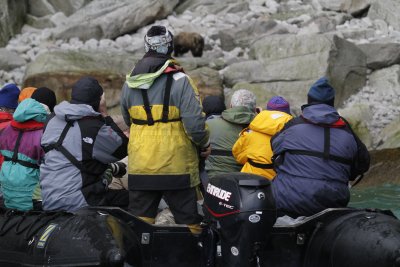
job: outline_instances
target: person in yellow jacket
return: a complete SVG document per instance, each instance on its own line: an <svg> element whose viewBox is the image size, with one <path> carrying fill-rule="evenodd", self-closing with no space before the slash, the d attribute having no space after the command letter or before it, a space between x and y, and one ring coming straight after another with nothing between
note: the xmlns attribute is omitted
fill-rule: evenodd
<svg viewBox="0 0 400 267"><path fill-rule="evenodd" d="M205 114L203 113L198 90L190 78L183 71L176 60L171 57L173 49L173 34L163 26L155 25L150 28L145 37L145 47L146 53L143 57L135 66L132 73L128 75L121 94L121 110L125 123L130 126L128 153L128 175L129 203L128 211L150 223L154 223L160 201L163 197L173 213L175 220L178 224L187 224L192 232L199 232L202 219L197 210L197 188L200 184L199 173L199 155L206 158L210 153L209 132L205 123Z"/></svg>
<svg viewBox="0 0 400 267"><path fill-rule="evenodd" d="M290 114L290 107L288 102L281 96L273 96L266 106L267 110L261 111L250 124L249 127L241 131L239 138L234 145L232 151L235 158L238 163L243 165L241 172L244 172L256 174L263 176L268 179L272 180L276 174L273 167L271 158L273 154L270 142L272 136L279 132L292 117Z"/></svg>

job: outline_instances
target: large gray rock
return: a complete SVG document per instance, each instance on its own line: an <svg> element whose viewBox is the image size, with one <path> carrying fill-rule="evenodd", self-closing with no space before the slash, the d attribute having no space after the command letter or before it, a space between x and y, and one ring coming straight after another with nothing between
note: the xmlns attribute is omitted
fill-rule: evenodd
<svg viewBox="0 0 400 267"><path fill-rule="evenodd" d="M389 182L391 184L400 184L400 149L399 148L395 149L389 149L370 151L371 162L369 171L365 174L363 179L356 187L372 187L377 185L381 185Z"/></svg>
<svg viewBox="0 0 400 267"><path fill-rule="evenodd" d="M213 0L188 0L180 2L184 2L178 6L175 11L179 14L184 12L186 10L200 14L217 14L221 12L224 13L231 12L235 12L248 11L249 9L248 4L243 0L221 0L217 1Z"/></svg>
<svg viewBox="0 0 400 267"><path fill-rule="evenodd" d="M288 29L283 26L275 21L271 19L260 18L244 23L240 24L236 27L228 31L225 31L225 34L230 35L233 39L233 46L238 46L244 48L246 48L250 46L254 40L257 40L263 37L269 36L275 34L288 34ZM221 43L222 48L227 46L222 38Z"/></svg>
<svg viewBox="0 0 400 267"><path fill-rule="evenodd" d="M92 1L93 0L48 0L48 1L54 8L56 12L62 12L67 16L69 16Z"/></svg>
<svg viewBox="0 0 400 267"><path fill-rule="evenodd" d="M400 65L393 65L391 67L374 71L369 77L369 83L370 91L374 93L369 99L370 109L369 113L373 114L374 118L373 122L366 121L375 124L370 128L374 135L374 144L380 148L387 148L392 147L396 142L392 140L397 138L396 135L399 134L392 130L394 126L395 131L398 126L398 124L392 122L400 116ZM388 128L381 131L381 129L386 127Z"/></svg>
<svg viewBox="0 0 400 267"><path fill-rule="evenodd" d="M215 70L208 67L202 67L197 69L189 71L188 70L188 74L192 79L199 90L200 92L201 97L203 98L208 95L219 95L223 96L223 89L222 80L219 75L219 72Z"/></svg>
<svg viewBox="0 0 400 267"><path fill-rule="evenodd" d="M300 89L289 85L291 81L300 81L310 84L322 76L327 76L333 86L336 90L336 103L340 105L351 95L355 94L358 90L364 86L366 81L366 59L364 53L353 44L334 35L328 34L322 35L275 35L262 38L255 42L250 51L250 55L259 62L256 78L262 78L262 82L284 82L295 91ZM231 77L230 68L237 68L240 66L229 66L224 72L224 79L230 81L226 77ZM252 81L251 77L244 77L242 81L251 82L260 82L259 80ZM250 72L245 68L255 68L252 66L243 65L243 72Z"/></svg>
<svg viewBox="0 0 400 267"><path fill-rule="evenodd" d="M400 63L400 44L396 43L370 43L366 44L361 44L357 46L364 52L367 57L367 67L371 69L379 69L388 67Z"/></svg>
<svg viewBox="0 0 400 267"><path fill-rule="evenodd" d="M250 90L256 95L257 101L257 106L264 108L266 107L266 104L271 97L278 95L283 96L290 104L291 108L291 112L295 115L301 115L301 105L306 104L307 96L306 96L310 86L314 81L277 81L275 82L265 82L257 83L241 82L237 83L233 86L233 90L244 89Z"/></svg>
<svg viewBox="0 0 400 267"><path fill-rule="evenodd" d="M381 149L396 148L400 148L400 130L399 126L400 122L400 115L398 118L394 120L383 129L381 133L382 139L377 149L379 150Z"/></svg>
<svg viewBox="0 0 400 267"><path fill-rule="evenodd" d="M373 0L318 0L322 7L324 9L336 11L345 12L356 15L365 10L369 7L372 1Z"/></svg>
<svg viewBox="0 0 400 267"><path fill-rule="evenodd" d="M29 14L36 17L42 17L54 14L58 12L63 12L67 16L72 14L90 2L92 0L28 0L28 6Z"/></svg>
<svg viewBox="0 0 400 267"><path fill-rule="evenodd" d="M82 40L87 40L92 38L99 39L105 38L112 39L125 34L134 32L142 27L151 23L157 20L163 19L173 12L174 7L178 4L179 0L139 0L135 1L125 0L115 1L101 0L97 0L90 3L70 16L67 21L66 25L55 28L55 37L58 39L69 39L73 37L77 37Z"/></svg>
<svg viewBox="0 0 400 267"><path fill-rule="evenodd" d="M33 15L31 16L42 17L48 15L50 15L56 13L56 11L52 5L46 0L29 0L28 3L28 8L29 14Z"/></svg>
<svg viewBox="0 0 400 267"><path fill-rule="evenodd" d="M0 3L0 47L5 46L10 38L19 33L21 29L25 22L25 17L27 10L27 5L26 0L2 0Z"/></svg>
<svg viewBox="0 0 400 267"><path fill-rule="evenodd" d="M59 50L41 54L32 63L28 64L24 80L24 86L33 86L37 87L46 86L54 90L56 93L58 102L69 98L72 86L77 80L83 76L88 75L95 77L106 91L107 103L107 107L113 107L119 104L120 91L125 80L125 75L129 72L139 59L139 57L126 53L107 52L103 50L100 54L98 51L63 51Z"/></svg>
<svg viewBox="0 0 400 267"><path fill-rule="evenodd" d="M338 111L350 124L353 130L362 141L366 145L368 149L372 149L373 143L373 138L368 128L367 123L373 119L373 115L370 108L368 104L358 104L350 107L347 107L343 109L339 109Z"/></svg>
<svg viewBox="0 0 400 267"><path fill-rule="evenodd" d="M400 2L397 0L376 0L372 2L372 3L368 13L368 16L371 20L380 19L385 21L390 25L396 30L400 30L400 16L399 18Z"/></svg>
<svg viewBox="0 0 400 267"><path fill-rule="evenodd" d="M16 53L12 51L10 51L4 48L0 48L0 70L3 70L8 71L22 66L26 64L26 61L22 58Z"/></svg>

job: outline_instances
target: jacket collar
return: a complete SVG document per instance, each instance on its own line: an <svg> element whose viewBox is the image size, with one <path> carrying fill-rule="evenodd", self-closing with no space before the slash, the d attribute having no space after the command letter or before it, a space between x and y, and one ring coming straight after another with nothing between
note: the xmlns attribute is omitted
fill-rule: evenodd
<svg viewBox="0 0 400 267"><path fill-rule="evenodd" d="M43 129L44 125L44 123L35 121L36 120L30 120L23 122L18 122L14 120L12 120L10 124L13 128L18 130L25 131L31 131L41 129Z"/></svg>

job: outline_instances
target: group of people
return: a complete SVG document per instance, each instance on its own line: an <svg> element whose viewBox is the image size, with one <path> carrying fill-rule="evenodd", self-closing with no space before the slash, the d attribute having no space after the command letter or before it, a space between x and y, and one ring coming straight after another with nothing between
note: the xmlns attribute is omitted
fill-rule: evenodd
<svg viewBox="0 0 400 267"><path fill-rule="evenodd" d="M15 84L9 84L0 89L0 152L2 159L0 174L1 189L5 207L22 211L35 210L59 210L74 211L89 205L112 205L127 207L128 203L128 193L123 190L116 190L108 189L108 177L104 175L107 169L118 169L121 164L115 163L127 155L127 145L128 139L107 114L103 90L98 81L90 77L83 77L72 87L71 102L64 101L56 106L56 94L50 89L45 87L37 88L26 88L21 91Z"/></svg>
<svg viewBox="0 0 400 267"><path fill-rule="evenodd" d="M198 89L176 60L171 57L173 50L173 34L163 26L152 26L144 37L146 53L127 76L121 94L121 110L124 121L129 127L129 133L124 133L107 113L104 92L98 81L91 77L83 77L72 86L71 101L64 101L57 105L55 93L48 88L32 88L20 91L13 83L0 89L0 152L4 161L0 167L0 181L5 207L24 211L34 209L75 211L90 206L102 205L119 206L150 223L154 223L161 198L165 199L177 224L185 224L195 233L199 233L201 218L197 211L197 201L201 196L201 187L216 175L233 172L247 172L263 176L271 181L278 213L294 216L313 214L326 208L343 207L347 205L349 198L348 182L352 175L353 162L369 159L368 151L351 130L349 125L334 108L335 91L326 78L321 78L311 88L308 94L308 103L302 107L302 114L294 119L291 114L289 103L281 96L272 97L264 110L257 108L255 95L246 89L237 90L232 96L230 106L227 110L223 98L214 96L206 97L202 106ZM110 171L116 176L124 173L126 165L119 161L127 156L128 160L127 168L128 188L116 190L109 187ZM25 99L18 103L18 98L23 95Z"/></svg>

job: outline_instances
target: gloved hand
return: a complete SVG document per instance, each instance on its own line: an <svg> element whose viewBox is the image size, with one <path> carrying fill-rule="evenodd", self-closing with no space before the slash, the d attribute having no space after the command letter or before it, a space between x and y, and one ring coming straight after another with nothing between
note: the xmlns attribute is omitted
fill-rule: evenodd
<svg viewBox="0 0 400 267"><path fill-rule="evenodd" d="M125 163L121 162L114 162L116 163L111 163L110 165L112 172L112 176L117 177L115 178L120 178L124 176L125 175L127 171L126 170L127 165Z"/></svg>
<svg viewBox="0 0 400 267"><path fill-rule="evenodd" d="M108 167L105 171L101 176L102 182L104 184L105 188L108 188L108 185L111 183L113 176L111 167Z"/></svg>

